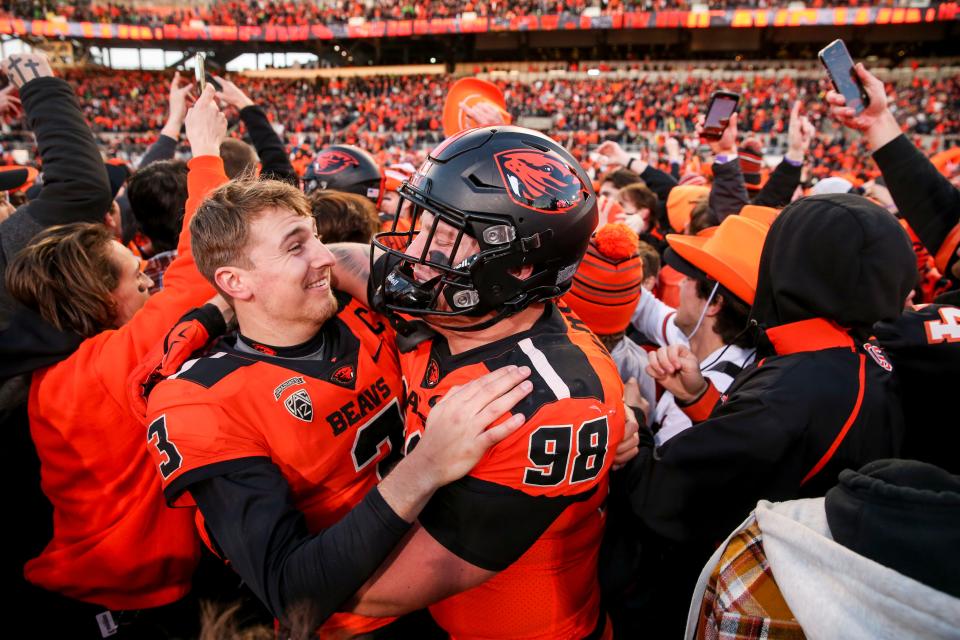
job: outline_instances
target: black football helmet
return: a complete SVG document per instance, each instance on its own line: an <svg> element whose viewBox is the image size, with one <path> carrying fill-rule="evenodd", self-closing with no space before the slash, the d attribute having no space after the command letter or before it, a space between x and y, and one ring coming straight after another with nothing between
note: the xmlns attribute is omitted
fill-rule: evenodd
<svg viewBox="0 0 960 640"><path fill-rule="evenodd" d="M373 244L387 254L384 264L371 265L372 281L371 300L376 307L393 315L482 316L497 311L493 318L459 330L482 329L537 302L551 300L567 292L598 221L597 198L587 174L562 146L536 131L514 126L492 126L463 131L440 144L412 177L399 188L399 195L413 204L410 231L377 233ZM419 220L424 210L458 230L450 256L441 262L430 258L436 225L427 231L427 241L420 255L406 255L390 246L409 247L419 229ZM451 264L465 234L479 243L480 251L457 264ZM413 276L414 264L426 265L441 275L420 283ZM526 265L533 269L524 280L515 274Z"/></svg>
<svg viewBox="0 0 960 640"><path fill-rule="evenodd" d="M313 191L326 189L357 194L370 199L379 208L382 199L384 178L376 162L366 151L351 145L332 145L321 150L304 173L304 191L309 194Z"/></svg>

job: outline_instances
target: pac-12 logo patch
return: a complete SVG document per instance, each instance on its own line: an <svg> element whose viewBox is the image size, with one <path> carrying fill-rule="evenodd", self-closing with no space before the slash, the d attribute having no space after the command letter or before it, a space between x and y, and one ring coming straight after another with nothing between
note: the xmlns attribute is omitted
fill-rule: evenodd
<svg viewBox="0 0 960 640"><path fill-rule="evenodd" d="M286 408L291 415L300 420L308 423L312 421L314 413L312 402L308 392L304 389L300 389L288 397L284 402Z"/></svg>
<svg viewBox="0 0 960 640"><path fill-rule="evenodd" d="M562 213L572 208L581 202L583 185L571 168L559 158L542 151L530 149L512 149L495 154L495 160L510 198L519 205L543 213Z"/></svg>
<svg viewBox="0 0 960 640"><path fill-rule="evenodd" d="M330 150L319 153L314 161L313 165L314 173L321 175L328 175L338 173L350 167L359 167L359 161L349 154L339 150Z"/></svg>

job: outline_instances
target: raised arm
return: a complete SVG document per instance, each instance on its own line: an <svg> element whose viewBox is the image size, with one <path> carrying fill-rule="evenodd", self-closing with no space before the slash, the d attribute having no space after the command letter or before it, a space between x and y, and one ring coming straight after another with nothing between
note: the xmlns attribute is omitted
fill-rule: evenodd
<svg viewBox="0 0 960 640"><path fill-rule="evenodd" d="M960 193L902 133L899 125L887 105L887 97L883 82L868 72L861 63L854 67L870 99L870 105L859 114L847 107L843 96L832 90L826 96L832 117L845 126L862 132L900 213L930 252L937 255L951 231L960 221Z"/></svg>
<svg viewBox="0 0 960 640"><path fill-rule="evenodd" d="M246 126L249 135L261 162L261 175L268 178L284 181L294 185L298 185L298 177L290 161L282 141L270 123L263 110L232 82L220 77L215 77L222 89L218 94L221 99L237 108L241 119Z"/></svg>
<svg viewBox="0 0 960 640"><path fill-rule="evenodd" d="M737 142L738 134L738 113L733 113L727 126L719 139L708 139L709 145L714 155L715 160L712 166L714 178L709 194L709 207L719 223L729 215L736 214L744 205L750 204L738 156ZM700 116L696 127L697 135L702 134L704 116Z"/></svg>
<svg viewBox="0 0 960 640"><path fill-rule="evenodd" d="M612 164L621 166L638 174L652 191L656 194L659 200L665 201L673 187L677 185L677 181L669 174L649 165L643 154L635 155L628 154L617 142L608 140L602 143L597 149L597 153L606 156Z"/></svg>
<svg viewBox="0 0 960 640"><path fill-rule="evenodd" d="M177 145L188 107L188 96L193 87L192 83L180 85L180 73L176 72L170 86L169 99L169 113L168 118L157 140L147 151L142 158L138 168L142 168L158 161L169 160L174 157Z"/></svg>
<svg viewBox="0 0 960 640"><path fill-rule="evenodd" d="M216 292L197 270L190 242L190 221L202 202L211 191L227 181L219 155L219 145L226 133L226 119L217 107L212 86L197 101L186 117L187 135L194 157L189 163L188 186L188 197L177 249L177 256L165 273L163 290L150 297L144 306L136 312L131 320L104 340L96 362L100 379L104 381L105 388L121 402L127 402L126 375L131 372L140 360L169 330L184 313L210 299ZM124 375L117 376L116 371L123 371Z"/></svg>
<svg viewBox="0 0 960 640"><path fill-rule="evenodd" d="M801 101L796 101L792 107L788 127L788 150L780 164L772 172L767 182L753 200L753 204L777 208L781 208L789 204L801 178L801 171L807 152L815 134L815 129L806 116L800 114Z"/></svg>
<svg viewBox="0 0 960 640"><path fill-rule="evenodd" d="M683 156L681 152L681 147L679 141L674 137L670 137L665 142L665 148L667 156L667 160L670 168L669 175L676 181L681 180L681 170L683 163Z"/></svg>
<svg viewBox="0 0 960 640"><path fill-rule="evenodd" d="M80 222L102 222L111 205L112 197L105 167L92 133L84 119L72 87L62 79L55 78L45 56L38 53L13 54L5 59L2 66L5 73L19 89L28 127L35 134L43 167L43 186L38 197L22 207L20 215L28 215L43 226Z"/></svg>

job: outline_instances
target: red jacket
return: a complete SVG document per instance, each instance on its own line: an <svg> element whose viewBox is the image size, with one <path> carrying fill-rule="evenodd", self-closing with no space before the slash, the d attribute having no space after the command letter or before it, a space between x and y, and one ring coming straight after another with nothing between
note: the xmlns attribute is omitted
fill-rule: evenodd
<svg viewBox="0 0 960 640"><path fill-rule="evenodd" d="M31 583L69 597L119 610L153 607L173 602L187 593L200 549L191 511L166 508L159 478L145 444L145 430L131 410L127 392L127 378L143 355L159 341L185 312L211 298L215 291L197 271L190 247L189 221L203 199L214 187L226 181L221 158L207 156L190 160L188 182L189 197L178 247L178 256L166 272L163 290L152 297L123 328L103 332L84 341L70 358L33 374L29 403L31 434L41 462L41 486L54 508L54 535L44 551L25 565L25 576Z"/></svg>

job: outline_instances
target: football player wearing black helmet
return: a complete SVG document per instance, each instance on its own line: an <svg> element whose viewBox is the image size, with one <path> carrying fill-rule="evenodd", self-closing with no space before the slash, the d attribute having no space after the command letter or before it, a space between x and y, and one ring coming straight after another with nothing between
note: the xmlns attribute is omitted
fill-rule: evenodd
<svg viewBox="0 0 960 640"><path fill-rule="evenodd" d="M535 131L513 126L494 126L467 130L443 142L398 192L413 208L411 231L378 233L372 249L358 245L333 245L335 285L386 313L403 334L395 339L406 387L405 424L407 451L416 446L434 404L455 388L487 372L510 365L530 368L532 392L513 409L527 419L521 429L488 453L467 477L435 493L406 544L355 597L347 607L365 615L395 615L428 605L435 620L454 638L524 637L530 639L613 637L600 606L596 566L610 466L636 450L635 439L621 452L625 423L622 384L611 356L570 309L553 301L568 290L598 220L597 198L584 171L563 147Z"/></svg>
<svg viewBox="0 0 960 640"><path fill-rule="evenodd" d="M347 145L334 145L323 148L316 156L305 172L303 177L305 194L313 191L327 189L358 194L371 200L379 209L384 190L384 177L379 167L371 155L358 147Z"/></svg>
<svg viewBox="0 0 960 640"><path fill-rule="evenodd" d="M556 298L567 291L598 220L597 199L587 175L565 149L539 132L512 126L496 126L469 130L448 139L433 151L414 176L399 188L400 197L413 205L411 230L379 233L374 246L387 254L372 283L372 302L389 313L431 317L431 323L462 330L481 330L534 304ZM468 316L471 321L450 321L450 316ZM390 247L407 246L403 253Z"/></svg>

